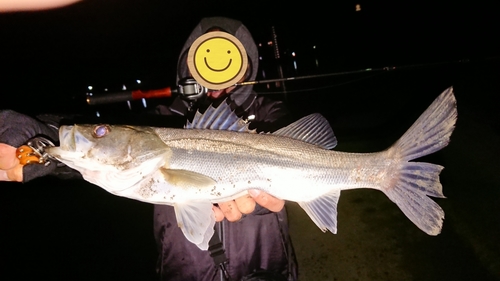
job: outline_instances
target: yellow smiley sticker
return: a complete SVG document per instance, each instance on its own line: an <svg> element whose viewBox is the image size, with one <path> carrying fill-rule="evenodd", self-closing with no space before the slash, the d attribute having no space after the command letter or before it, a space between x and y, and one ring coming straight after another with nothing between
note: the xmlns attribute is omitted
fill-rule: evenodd
<svg viewBox="0 0 500 281"><path fill-rule="evenodd" d="M240 41L235 37L225 32L215 31L204 34L194 41L189 50L187 59L187 63L192 76L198 83L207 88L215 90L223 89L231 86L239 82L244 75L247 68L248 60L246 52Z"/></svg>

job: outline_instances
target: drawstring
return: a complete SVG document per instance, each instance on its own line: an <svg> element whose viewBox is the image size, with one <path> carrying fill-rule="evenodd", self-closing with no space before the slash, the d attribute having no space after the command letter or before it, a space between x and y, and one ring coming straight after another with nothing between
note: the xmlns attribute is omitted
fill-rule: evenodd
<svg viewBox="0 0 500 281"><path fill-rule="evenodd" d="M223 235L224 221L220 222L217 222L214 228L214 233L212 237L209 242L209 249L210 255L214 261L215 265L220 269L221 281L229 281L233 280L230 277L226 267L227 262L227 258L225 254L225 249L223 241Z"/></svg>

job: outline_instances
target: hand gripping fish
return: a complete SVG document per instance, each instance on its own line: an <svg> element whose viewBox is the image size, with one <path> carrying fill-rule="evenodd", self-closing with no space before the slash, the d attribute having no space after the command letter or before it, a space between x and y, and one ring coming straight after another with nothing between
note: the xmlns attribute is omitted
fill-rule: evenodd
<svg viewBox="0 0 500 281"><path fill-rule="evenodd" d="M448 144L457 118L456 101L451 87L441 94L396 143L384 151L373 153L350 153L334 151L337 141L331 128L325 118L318 114L311 114L273 133L260 134L248 129L248 124L236 116L225 102L216 108L211 107L203 114L197 113L192 122L188 122L184 129L103 125L84 125L64 126L60 127L60 146L47 149L48 153L83 175L84 179L103 188L113 194L155 204L165 204L174 206L177 222L187 239L203 250L208 249L208 242L213 233L215 219L212 209L212 204L230 200L245 194L248 189L260 189L282 199L297 202L321 230L337 233L337 204L342 190L361 188L377 189L385 193L417 227L430 235L440 234L444 217L443 209L428 196L444 198L438 176L444 167L434 164L409 161L442 149Z"/></svg>

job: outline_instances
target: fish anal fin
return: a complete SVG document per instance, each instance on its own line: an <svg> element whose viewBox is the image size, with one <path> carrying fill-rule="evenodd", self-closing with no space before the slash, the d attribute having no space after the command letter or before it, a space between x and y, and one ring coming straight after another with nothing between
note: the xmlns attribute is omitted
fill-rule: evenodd
<svg viewBox="0 0 500 281"><path fill-rule="evenodd" d="M212 209L212 203L208 201L194 201L192 202L186 202L174 204L175 213L178 225L181 229L187 240L188 240L196 245L202 250L207 250L209 241L214 234L215 216Z"/></svg>
<svg viewBox="0 0 500 281"><path fill-rule="evenodd" d="M340 195L340 190L334 190L318 198L311 201L305 202L298 202L299 204L305 211L317 226L324 232L329 231L335 234L337 230L337 205Z"/></svg>

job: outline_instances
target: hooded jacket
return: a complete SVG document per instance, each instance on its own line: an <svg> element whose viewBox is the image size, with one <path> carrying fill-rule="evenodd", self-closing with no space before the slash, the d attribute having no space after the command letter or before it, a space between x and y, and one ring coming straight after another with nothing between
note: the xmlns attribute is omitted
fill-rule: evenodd
<svg viewBox="0 0 500 281"><path fill-rule="evenodd" d="M187 61L187 56L192 43L200 36L214 29L226 32L236 37L243 45L247 54L249 67L245 75L245 81L252 81L256 79L259 65L258 50L252 36L246 27L239 21L223 17L211 17L202 19L198 25L192 31L181 50L178 60L177 75L177 82L183 78L190 77ZM267 99L259 97L254 91L252 86L237 86L231 93L228 98L230 102L240 116L245 119L249 116L256 116L257 110L260 114L254 121L253 126L262 131L273 131L282 127L290 123L287 110L282 103L277 101L272 103ZM161 105L157 108L157 113L165 115L180 115L191 119L196 110L203 110L211 104L219 104L221 100L217 101L205 99L199 100L194 107L187 101L178 96L169 107ZM271 127L270 123L275 123Z"/></svg>
<svg viewBox="0 0 500 281"><path fill-rule="evenodd" d="M222 17L214 17L210 18L203 18L191 33L185 43L181 51L178 61L177 83L182 78L188 77L190 76L187 64L187 55L191 46L196 39L202 35L214 29L226 32L236 37L242 44L244 46L248 56L249 68L245 76L245 81L252 81L256 79L258 67L258 52L257 47L248 29L239 21ZM236 105L240 106L248 99L252 92L252 87L246 86L244 87L237 87L230 96L230 98Z"/></svg>

